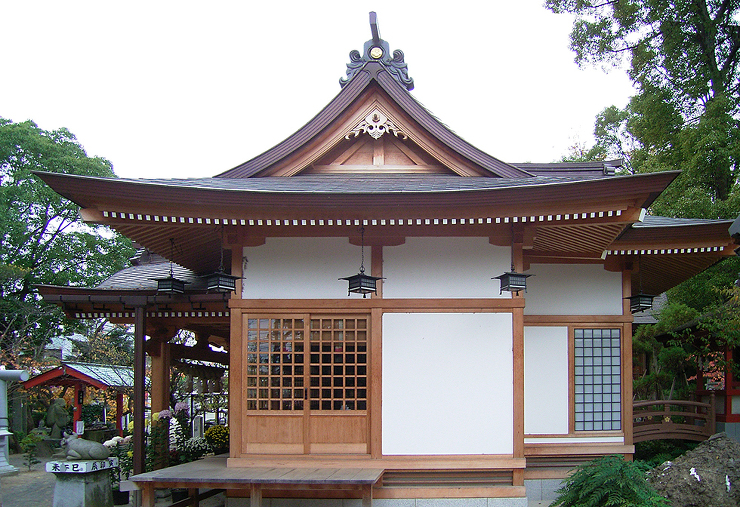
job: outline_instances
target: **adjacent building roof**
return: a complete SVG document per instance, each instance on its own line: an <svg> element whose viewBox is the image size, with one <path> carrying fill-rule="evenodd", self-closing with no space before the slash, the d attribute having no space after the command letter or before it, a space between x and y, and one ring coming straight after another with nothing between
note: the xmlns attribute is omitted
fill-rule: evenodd
<svg viewBox="0 0 740 507"><path fill-rule="evenodd" d="M132 368L124 366L115 366L90 363L82 363L64 362L59 366L40 374L22 383L26 389L41 385L60 386L72 386L80 383L100 389L105 389L109 388L122 389L132 388L134 384L134 376Z"/></svg>

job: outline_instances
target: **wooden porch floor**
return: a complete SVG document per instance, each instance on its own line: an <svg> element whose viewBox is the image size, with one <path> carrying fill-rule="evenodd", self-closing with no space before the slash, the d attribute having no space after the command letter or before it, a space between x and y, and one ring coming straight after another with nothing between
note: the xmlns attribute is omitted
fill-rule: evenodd
<svg viewBox="0 0 740 507"><path fill-rule="evenodd" d="M363 507L369 507L372 502L372 488L385 471L381 468L331 468L270 466L254 467L227 467L227 458L217 456L133 476L128 481L128 489L140 489L142 493L142 503L144 507L154 507L155 499L154 488L184 488L191 489L206 488L236 490L245 490L249 492L251 507L260 507L263 489L273 487L292 490L308 490L355 491L363 498Z"/></svg>
<svg viewBox="0 0 740 507"><path fill-rule="evenodd" d="M397 456L371 459L366 455L283 456L263 455L246 458L228 458L223 455L132 476L124 487L141 490L144 507L154 507L154 489L167 488L186 488L194 492L201 487L231 491L230 495L249 497L252 507L259 507L264 492L269 496L293 496L309 498L329 497L338 498L362 498L364 507L372 504L373 494L380 498L511 497L525 497L525 488L519 480L526 463L525 459L502 456L467 456L454 459L444 456L407 457Z"/></svg>

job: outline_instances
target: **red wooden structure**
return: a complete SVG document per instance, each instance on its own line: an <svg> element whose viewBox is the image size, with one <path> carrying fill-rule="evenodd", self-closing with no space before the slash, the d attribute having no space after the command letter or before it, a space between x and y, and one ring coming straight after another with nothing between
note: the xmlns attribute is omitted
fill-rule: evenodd
<svg viewBox="0 0 740 507"><path fill-rule="evenodd" d="M124 391L133 389L133 369L125 366L114 366L85 363L75 363L65 362L58 367L47 371L32 378L22 383L24 388L28 389L38 386L50 386L73 387L75 391L74 400L73 428L80 421L85 387L91 387L104 390L111 389L116 390L116 428L120 436L123 432L122 418L123 400Z"/></svg>

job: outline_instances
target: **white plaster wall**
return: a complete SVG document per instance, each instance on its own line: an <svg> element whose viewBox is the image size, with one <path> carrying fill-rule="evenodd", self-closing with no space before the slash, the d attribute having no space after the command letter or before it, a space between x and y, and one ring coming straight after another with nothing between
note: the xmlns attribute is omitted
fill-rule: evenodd
<svg viewBox="0 0 740 507"><path fill-rule="evenodd" d="M524 410L525 414L524 425L525 434L568 434L568 399L568 327L542 327L526 326L524 332Z"/></svg>
<svg viewBox="0 0 740 507"><path fill-rule="evenodd" d="M622 273L609 272L599 265L533 264L527 272L536 275L527 279L527 285L525 314L530 315L622 315Z"/></svg>
<svg viewBox="0 0 740 507"><path fill-rule="evenodd" d="M347 297L347 281L337 279L358 273L361 260L361 248L350 244L347 238L268 238L264 245L244 248L245 266L242 296L248 299L287 299L340 298ZM365 248L365 267L367 273L371 273L370 250Z"/></svg>
<svg viewBox="0 0 740 507"><path fill-rule="evenodd" d="M473 298L510 297L509 293L499 296L500 282L491 278L510 270L510 248L490 245L487 238L407 238L403 245L383 248L384 259L383 270L385 279L383 287L384 298Z"/></svg>
<svg viewBox="0 0 740 507"><path fill-rule="evenodd" d="M384 314L383 325L382 451L385 455L452 454L511 454L513 450L513 393L512 314Z"/></svg>

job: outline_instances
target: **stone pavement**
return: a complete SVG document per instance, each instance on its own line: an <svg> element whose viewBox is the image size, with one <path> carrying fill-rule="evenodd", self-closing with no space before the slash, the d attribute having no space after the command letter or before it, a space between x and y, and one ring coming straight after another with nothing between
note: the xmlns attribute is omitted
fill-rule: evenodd
<svg viewBox="0 0 740 507"><path fill-rule="evenodd" d="M37 458L42 462L32 466L31 471L23 464L24 460L22 453L9 456L9 463L19 469L18 475L5 475L0 478L0 506L5 507L52 507L54 486L54 475L45 471L45 463L51 458Z"/></svg>
<svg viewBox="0 0 740 507"><path fill-rule="evenodd" d="M45 463L52 458L38 457L41 462L32 466L31 471L23 464L24 460L22 453L9 456L9 463L19 469L18 475L8 475L0 477L0 507L52 507L55 481L55 475L45 471ZM225 502L224 494L220 494L200 502L201 507L223 507ZM157 501L157 507L165 507L171 504L169 498Z"/></svg>

